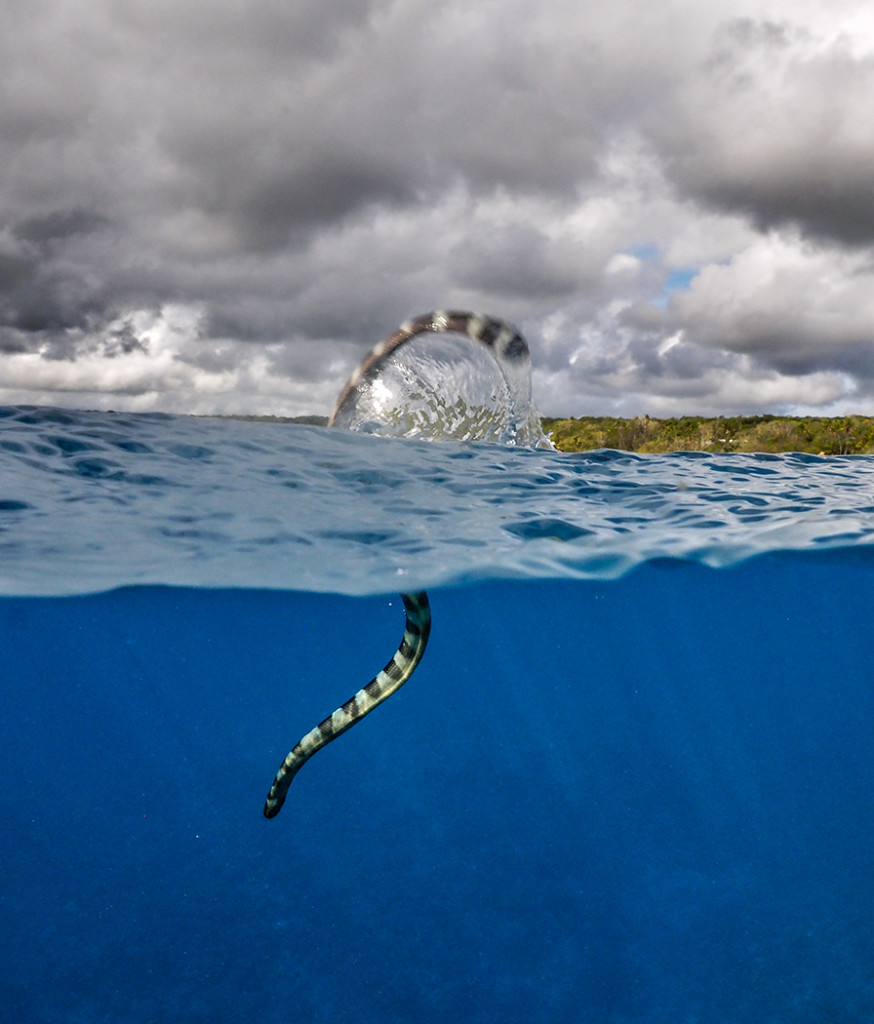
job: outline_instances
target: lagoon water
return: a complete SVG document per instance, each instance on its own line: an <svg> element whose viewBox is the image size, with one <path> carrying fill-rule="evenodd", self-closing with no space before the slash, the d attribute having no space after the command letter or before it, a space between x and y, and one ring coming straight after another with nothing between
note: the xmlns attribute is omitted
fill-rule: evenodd
<svg viewBox="0 0 874 1024"><path fill-rule="evenodd" d="M874 578L874 458L716 455L636 456L606 451L573 455L478 445L391 440L305 426L18 408L0 411L0 628L3 652L0 813L0 1018L25 1024L178 1022L548 1022L576 1020L621 1024L847 1024L874 1020L874 684L869 634ZM398 694L305 766L275 821L260 813L275 770L292 743L384 666L404 628L397 591L428 587L435 626L421 667Z"/></svg>

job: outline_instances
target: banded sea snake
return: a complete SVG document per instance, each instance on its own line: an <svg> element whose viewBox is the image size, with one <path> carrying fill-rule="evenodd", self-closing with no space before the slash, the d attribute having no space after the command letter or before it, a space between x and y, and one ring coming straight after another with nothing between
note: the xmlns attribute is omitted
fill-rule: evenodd
<svg viewBox="0 0 874 1024"><path fill-rule="evenodd" d="M353 725L399 689L415 671L425 651L431 629L431 614L426 592L401 594L406 616L405 630L400 645L386 666L371 681L300 740L285 758L275 777L264 806L264 817L274 818L281 809L294 776L315 753ZM524 337L511 326L499 320L467 312L433 312L409 320L368 354L343 388L327 426L337 426L339 417L353 405L360 391L370 383L393 353L412 338L428 332L462 334L489 347L500 360L521 361L529 359L529 349Z"/></svg>

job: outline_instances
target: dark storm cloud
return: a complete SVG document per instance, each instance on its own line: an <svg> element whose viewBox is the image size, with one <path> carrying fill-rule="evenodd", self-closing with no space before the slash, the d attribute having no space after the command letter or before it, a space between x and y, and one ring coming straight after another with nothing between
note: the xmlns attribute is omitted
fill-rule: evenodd
<svg viewBox="0 0 874 1024"><path fill-rule="evenodd" d="M76 235L89 234L105 224L105 218L91 212L79 209L71 210L55 210L45 215L28 218L14 225L12 233L18 239L41 246L45 246L55 241L69 238Z"/></svg>
<svg viewBox="0 0 874 1024"><path fill-rule="evenodd" d="M81 209L51 211L44 215L26 218L12 225L10 234L17 252L0 255L0 321L10 328L26 334L61 331L67 328L102 324L106 310L106 297L83 268L70 259L69 242L78 236L88 236L105 225L105 218ZM61 338L55 338L55 345L62 345Z"/></svg>
<svg viewBox="0 0 874 1024"><path fill-rule="evenodd" d="M367 166L363 160L327 154L292 171L277 171L266 180L251 183L239 205L238 219L245 242L258 248L269 249L305 241L313 228L327 221L342 219L345 215L371 204L402 204L411 200L414 194L408 182L392 167Z"/></svg>
<svg viewBox="0 0 874 1024"><path fill-rule="evenodd" d="M561 299L573 295L580 283L582 268L577 267L534 225L523 223L512 226L506 226L465 239L457 248L452 260L453 280L503 299Z"/></svg>
<svg viewBox="0 0 874 1024"><path fill-rule="evenodd" d="M18 248L1 254L6 297L2 320L27 332L55 331L57 346L68 329L108 325L130 308L159 308L163 301L188 301L204 305L210 323L252 338L292 336L314 320L304 300L297 318L285 298L314 289L304 261L290 254L281 268L273 258L285 248L305 254L320 236L371 210L437 205L448 188L570 190L594 163L597 117L559 82L542 74L550 43L520 49L509 24L494 25L473 13L382 3L244 5L226 0L206 8L166 3L47 3L38 11L15 3L4 45L7 74L0 76L0 119L15 147L0 214ZM557 285L542 268L538 290L561 295L571 276L567 267L556 266ZM499 297L514 285L483 273L482 289L497 283ZM371 307L387 300L372 286ZM466 275L461 249L456 277ZM314 319L332 320L328 309Z"/></svg>
<svg viewBox="0 0 874 1024"><path fill-rule="evenodd" d="M112 0L105 4L88 4L93 8L104 11L114 25L140 39L152 39L162 48L171 47L179 52L188 53L195 62L203 57L233 65L240 50L262 54L264 58L283 61L289 58L322 59L334 50L344 33L365 23L372 12L380 6L379 0L333 0L329 6L283 0L260 0L256 5L235 0L211 0L208 9L196 4L181 5L173 0Z"/></svg>
<svg viewBox="0 0 874 1024"><path fill-rule="evenodd" d="M28 255L12 253L0 253L0 295L11 292L19 285L31 276L35 268L35 261Z"/></svg>
<svg viewBox="0 0 874 1024"><path fill-rule="evenodd" d="M868 374L864 347L874 328L867 247L874 245L874 144L868 127L874 60L865 47L864 4L749 2L583 5L574 0L510 0L499 6L416 0L342 0L322 5L293 0L215 0L207 6L159 0L7 0L0 18L0 346L16 356L0 363L0 388L5 394L119 391L165 407L212 402L234 391L256 405L272 387L291 412L320 411L363 350L407 316L440 305L472 306L522 322L534 341L537 365L556 400L579 403L625 390L658 402L696 394L716 403L745 393L831 402L835 374ZM688 294L660 294L675 271L694 275ZM759 371L768 377L760 393L750 383ZM794 391L781 376L806 378Z"/></svg>
<svg viewBox="0 0 874 1024"><path fill-rule="evenodd" d="M408 204L436 202L447 189L460 182L476 194L504 188L513 193L531 191L570 194L595 168L603 119L591 101L579 105L577 95L584 88L590 98L601 73L584 50L575 52L568 82L543 73L549 66L548 46L521 46L510 26L482 25L477 16L441 17L442 8L402 4L375 10L370 26L351 32L327 64L262 50L252 51L248 68L238 42L239 77L231 86L209 75L184 81L174 96L162 95L162 118L155 141L175 172L181 198L227 225L238 243L255 248L305 244L315 231L378 203Z"/></svg>
<svg viewBox="0 0 874 1024"><path fill-rule="evenodd" d="M678 98L676 118L654 126L653 132L670 173L684 193L723 210L742 212L763 228L792 223L814 238L838 240L854 245L870 245L874 239L874 149L870 130L871 98L874 94L874 55L854 56L844 35L827 42L792 23L747 19L732 20L716 31L710 54L697 71L694 88Z"/></svg>

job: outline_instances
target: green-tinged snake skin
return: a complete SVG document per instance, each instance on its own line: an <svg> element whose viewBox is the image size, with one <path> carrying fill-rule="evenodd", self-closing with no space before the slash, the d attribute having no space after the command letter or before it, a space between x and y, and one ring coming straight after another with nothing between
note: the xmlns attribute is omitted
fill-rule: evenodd
<svg viewBox="0 0 874 1024"><path fill-rule="evenodd" d="M264 806L264 816L273 819L281 810L293 778L310 757L365 716L402 686L415 670L425 651L431 627L431 616L427 593L401 594L406 614L405 630L400 646L384 669L372 680L297 743L284 760L275 777ZM530 354L525 339L511 326L490 317L464 312L433 312L407 321L392 335L374 348L362 362L342 391L328 425L335 426L338 415L354 402L360 389L373 379L390 356L413 337L428 332L450 332L462 334L495 349L502 358L526 360Z"/></svg>
<svg viewBox="0 0 874 1024"><path fill-rule="evenodd" d="M412 675L424 652L430 631L431 619L428 598L424 592L401 595L406 613L406 627L399 647L388 664L369 683L300 740L286 757L275 778L267 797L263 814L270 819L278 814L285 800L288 789L295 775L311 756L329 742L348 729L396 691Z"/></svg>

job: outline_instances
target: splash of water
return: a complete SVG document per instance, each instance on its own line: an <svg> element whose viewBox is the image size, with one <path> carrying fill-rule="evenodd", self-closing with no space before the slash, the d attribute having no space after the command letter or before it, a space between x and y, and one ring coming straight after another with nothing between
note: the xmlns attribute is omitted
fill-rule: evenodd
<svg viewBox="0 0 874 1024"><path fill-rule="evenodd" d="M458 333L417 336L382 361L377 372L360 384L353 398L335 419L335 425L362 433L443 441L485 441L531 448L553 448L541 427L540 417L532 399L530 358L508 358L499 351Z"/></svg>

